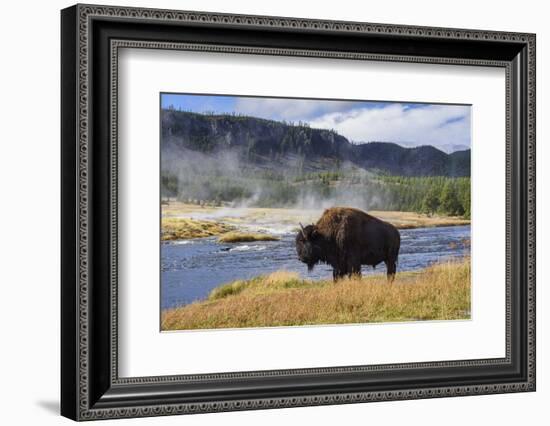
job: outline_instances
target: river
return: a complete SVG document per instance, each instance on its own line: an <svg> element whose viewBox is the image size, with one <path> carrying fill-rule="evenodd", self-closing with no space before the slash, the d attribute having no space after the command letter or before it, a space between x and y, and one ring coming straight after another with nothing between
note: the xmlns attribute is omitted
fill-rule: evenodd
<svg viewBox="0 0 550 426"><path fill-rule="evenodd" d="M294 243L295 233L283 233L280 241L227 244L218 243L216 237L161 243L161 310L187 304L197 300L205 299L214 287L239 279L247 279L259 275L279 270L295 271L305 278L314 279L332 279L332 268L328 265L317 265L311 273L307 273L307 266L297 260ZM420 269L448 258L468 255L470 250L470 226L435 227L400 230L401 244L397 272ZM362 274L385 273L385 266L382 262L374 271L371 267L363 267Z"/></svg>

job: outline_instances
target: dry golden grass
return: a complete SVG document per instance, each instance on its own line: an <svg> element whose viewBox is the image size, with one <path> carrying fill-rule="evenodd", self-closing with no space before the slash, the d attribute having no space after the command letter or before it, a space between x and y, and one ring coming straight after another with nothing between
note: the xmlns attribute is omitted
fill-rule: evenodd
<svg viewBox="0 0 550 426"><path fill-rule="evenodd" d="M275 223L298 226L300 222L304 224L317 222L322 213L322 209L263 208L254 207L233 209L229 207L200 206L171 200L166 204L162 206L162 213L163 217L203 215L216 217L217 222L238 226L244 224L252 224L259 225ZM460 217L434 215L430 216L423 214L412 212L388 211L368 211L366 212L392 224L400 229L462 225L469 225L471 221ZM239 212L238 216L234 215L235 211Z"/></svg>
<svg viewBox="0 0 550 426"><path fill-rule="evenodd" d="M248 233L233 231L234 232L229 232L219 237L218 241L224 243L252 242L255 241L278 241L279 238L268 234L256 233Z"/></svg>
<svg viewBox="0 0 550 426"><path fill-rule="evenodd" d="M370 276L359 279L348 279L337 282L304 280L294 273L282 271L248 280L237 281L215 288L206 300L162 312L162 330L204 329L356 323L466 319L470 318L470 259L437 264L418 272L398 273L395 281L389 284L384 275Z"/></svg>
<svg viewBox="0 0 550 426"><path fill-rule="evenodd" d="M169 218L163 217L161 221L162 234L161 235L161 240L166 241L173 240L199 238L220 235L232 231L234 227L227 224L211 221L199 220L184 218Z"/></svg>
<svg viewBox="0 0 550 426"><path fill-rule="evenodd" d="M413 212L387 211L369 211L368 213L383 220L393 224L397 229L408 229L426 227L441 227L446 226L469 225L471 220L456 216L427 215Z"/></svg>

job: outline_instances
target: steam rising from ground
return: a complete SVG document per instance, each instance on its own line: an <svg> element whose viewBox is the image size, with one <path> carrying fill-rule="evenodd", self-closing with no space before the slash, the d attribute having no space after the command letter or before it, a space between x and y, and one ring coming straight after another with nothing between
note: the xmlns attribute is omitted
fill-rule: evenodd
<svg viewBox="0 0 550 426"><path fill-rule="evenodd" d="M373 179L373 174L348 163L330 162L323 160L308 159L295 155L288 155L274 159L264 158L250 162L235 150L229 149L210 154L182 148L168 142L161 153L162 197L174 197L181 201L199 204L206 204L236 208L261 207L279 207L301 209L322 209L337 205L357 207L365 210L382 208L387 204L384 195L377 191L377 185L369 184ZM227 211L219 214L227 217ZM238 211L234 211L235 216L239 215Z"/></svg>

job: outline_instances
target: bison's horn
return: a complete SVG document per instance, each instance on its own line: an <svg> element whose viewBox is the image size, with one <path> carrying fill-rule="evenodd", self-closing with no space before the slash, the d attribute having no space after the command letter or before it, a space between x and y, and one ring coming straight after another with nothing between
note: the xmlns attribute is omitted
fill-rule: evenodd
<svg viewBox="0 0 550 426"><path fill-rule="evenodd" d="M306 237L305 235L305 231L303 226L300 222L299 224L301 229L301 232L304 238Z"/></svg>

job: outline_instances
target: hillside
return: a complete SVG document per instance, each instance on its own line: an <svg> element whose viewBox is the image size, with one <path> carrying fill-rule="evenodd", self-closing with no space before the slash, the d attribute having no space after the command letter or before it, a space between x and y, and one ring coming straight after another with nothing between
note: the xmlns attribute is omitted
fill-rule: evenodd
<svg viewBox="0 0 550 426"><path fill-rule="evenodd" d="M215 288L206 300L163 311L161 318L161 330L236 328L245 327L286 326L434 320L470 319L470 259L460 261L452 261L435 264L420 271L398 273L395 282L389 286L384 274L343 280L335 284L330 280L313 281L301 279L296 273L280 271L246 280L239 280Z"/></svg>
<svg viewBox="0 0 550 426"><path fill-rule="evenodd" d="M209 155L230 152L234 153L248 165L261 169L299 167L300 173L323 170L337 169L345 162L362 169L380 171L393 175L408 176L440 176L455 177L470 176L470 150L460 151L448 154L430 146L407 148L394 143L382 142L374 142L355 144L332 130L316 129L301 124L296 125L253 117L226 115L206 115L173 110L161 110L162 150L165 159L173 151L181 153L189 150Z"/></svg>

